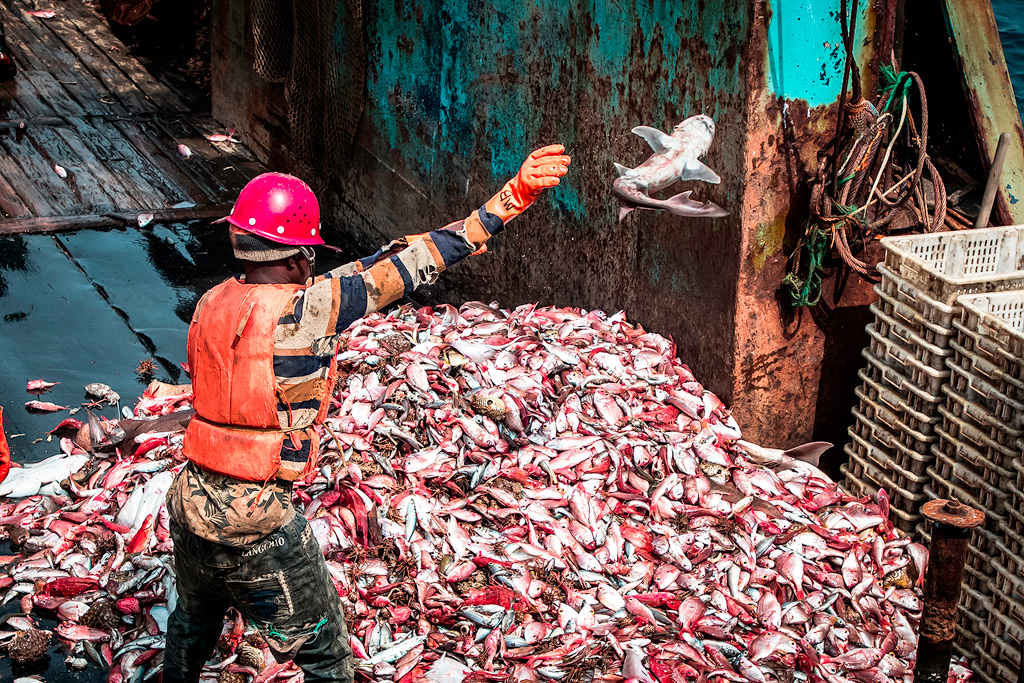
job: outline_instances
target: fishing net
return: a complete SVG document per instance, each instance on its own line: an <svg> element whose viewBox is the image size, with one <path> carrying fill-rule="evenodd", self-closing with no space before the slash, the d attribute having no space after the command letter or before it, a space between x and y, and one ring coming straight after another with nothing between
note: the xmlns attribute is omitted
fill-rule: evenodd
<svg viewBox="0 0 1024 683"><path fill-rule="evenodd" d="M323 181L348 158L363 109L366 63L361 0L251 0L254 44L254 69L268 81L284 83L291 138L290 148L301 172L310 179Z"/></svg>
<svg viewBox="0 0 1024 683"><path fill-rule="evenodd" d="M291 0L252 0L251 12L254 47L253 68L262 78L270 82L285 82L291 68L293 31Z"/></svg>

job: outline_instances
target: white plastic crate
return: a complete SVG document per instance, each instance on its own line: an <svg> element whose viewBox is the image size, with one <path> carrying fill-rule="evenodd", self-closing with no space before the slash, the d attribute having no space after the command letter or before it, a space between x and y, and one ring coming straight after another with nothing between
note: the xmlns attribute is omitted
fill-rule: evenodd
<svg viewBox="0 0 1024 683"><path fill-rule="evenodd" d="M901 278L920 289L943 304L952 305L958 295L1018 289L1024 289L1024 225L884 238L880 241L886 252L885 267Z"/></svg>
<svg viewBox="0 0 1024 683"><path fill-rule="evenodd" d="M994 375L988 378L997 384L996 388L1003 394L1013 397L1021 395L1021 389L1024 385L1024 291L1007 291L982 295L960 296L957 302L963 312L957 328L965 332L957 337L961 345L976 355L986 356L990 364L980 363L980 371Z"/></svg>

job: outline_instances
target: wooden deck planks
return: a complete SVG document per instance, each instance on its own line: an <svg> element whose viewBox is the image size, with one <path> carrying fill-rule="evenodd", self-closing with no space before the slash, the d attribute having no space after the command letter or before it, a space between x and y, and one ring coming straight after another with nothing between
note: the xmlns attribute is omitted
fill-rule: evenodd
<svg viewBox="0 0 1024 683"><path fill-rule="evenodd" d="M62 116L84 116L87 112L48 71L38 70L26 71L24 76L29 81L40 98L49 104L51 112L58 113Z"/></svg>
<svg viewBox="0 0 1024 683"><path fill-rule="evenodd" d="M153 103L156 107L165 112L186 112L188 108L180 97L169 88L151 75L129 52L128 48L100 23L102 19L94 10L76 2L63 4L73 22L73 26L103 52L110 61L130 79Z"/></svg>
<svg viewBox="0 0 1024 683"><path fill-rule="evenodd" d="M6 218L26 218L32 216L32 211L25 203L18 194L14 187L9 184L4 176L2 160L0 160L0 209Z"/></svg>
<svg viewBox="0 0 1024 683"><path fill-rule="evenodd" d="M39 153L38 158L44 160L49 170L49 175L56 179L51 188L54 198L78 213L101 212L112 210L120 204L104 189L104 169L92 167L85 158L61 136L57 127L35 127L25 130L25 140L33 145ZM56 163L66 170L67 178L61 178L53 168Z"/></svg>
<svg viewBox="0 0 1024 683"><path fill-rule="evenodd" d="M112 121L112 123L134 147L148 164L182 188L190 200L197 204L205 204L213 202L222 197L223 193L197 181L195 174L184 167L185 160L178 161L175 141L161 138L155 140L146 129L152 127L129 121Z"/></svg>
<svg viewBox="0 0 1024 683"><path fill-rule="evenodd" d="M171 206L192 200L191 187L186 183L180 183L174 175L163 172L153 162L131 143L130 139L112 123L107 121L93 120L90 125L79 128L79 132L85 142L102 162L115 172L134 179L140 188L147 204L151 201L162 200L162 206Z"/></svg>
<svg viewBox="0 0 1024 683"><path fill-rule="evenodd" d="M192 154L190 166L207 172L207 179L215 184L220 192L237 193L252 175L247 175L230 163L224 163L226 160L224 154L206 139L205 135L201 132L186 119L171 119L161 118L159 121L160 127L170 138L189 147ZM194 163L204 159L207 163Z"/></svg>
<svg viewBox="0 0 1024 683"><path fill-rule="evenodd" d="M9 81L3 84L2 92L4 93L2 100L12 110L22 117L35 117L49 115L53 110L52 106L39 94L30 80L31 71L25 71L13 82Z"/></svg>
<svg viewBox="0 0 1024 683"><path fill-rule="evenodd" d="M110 31L102 17L78 0L68 0L54 5L57 15L50 20L29 16L25 0L7 0L0 8L20 71L15 81L0 85L0 225L4 234L111 226L140 213L196 212L222 215L248 179L264 170L242 144L209 142L205 136L224 130L204 111L190 111L187 102L201 102L199 97L182 96L150 74ZM192 152L190 159L178 154L178 144L186 144ZM68 171L65 179L55 172L54 163Z"/></svg>
<svg viewBox="0 0 1024 683"><path fill-rule="evenodd" d="M156 105L119 69L112 63L104 52L77 30L71 20L59 12L53 19L46 20L45 26L54 32L55 36L75 55L88 72L100 81L110 94L116 97L130 113L152 113L158 111Z"/></svg>
<svg viewBox="0 0 1024 683"><path fill-rule="evenodd" d="M110 212L102 215L94 214L42 217L34 217L18 219L0 219L0 235L37 234L48 234L86 229L102 229L126 226L136 224L140 212L131 211L127 212ZM153 216L151 223L179 223L197 220L207 220L220 218L230 213L233 204L227 203L196 207L172 209L150 212Z"/></svg>
<svg viewBox="0 0 1024 683"><path fill-rule="evenodd" d="M25 204L34 216L48 216L67 212L58 207L54 206L46 189L50 187L52 181L48 179L44 182L39 182L43 173L35 167L23 168L16 160L14 155L19 149L12 145L15 138L10 135L0 135L0 174L7 180L14 190L19 200Z"/></svg>
<svg viewBox="0 0 1024 683"><path fill-rule="evenodd" d="M116 114L127 115L127 111L113 95L88 70L55 34L44 25L45 20L33 18L17 11L7 11L4 18L6 31L14 46L16 59L21 63L34 64L33 68L49 71L57 82L90 114ZM0 4L0 13L4 5Z"/></svg>

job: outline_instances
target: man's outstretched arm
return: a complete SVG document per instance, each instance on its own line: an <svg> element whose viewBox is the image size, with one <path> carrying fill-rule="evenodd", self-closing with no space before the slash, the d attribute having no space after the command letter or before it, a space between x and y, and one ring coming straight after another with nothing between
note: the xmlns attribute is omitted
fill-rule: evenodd
<svg viewBox="0 0 1024 683"><path fill-rule="evenodd" d="M507 223L528 208L546 188L557 186L571 162L562 145L551 145L532 152L515 177L506 183L499 192L464 220L427 233L405 237L393 242L376 254L358 262L353 271L353 263L329 272L325 277L306 289L293 314L295 324L312 312L330 311L337 315L333 329L324 334L340 332L358 318L377 310L410 293L418 287L435 281L440 273L483 248L490 237L504 230Z"/></svg>

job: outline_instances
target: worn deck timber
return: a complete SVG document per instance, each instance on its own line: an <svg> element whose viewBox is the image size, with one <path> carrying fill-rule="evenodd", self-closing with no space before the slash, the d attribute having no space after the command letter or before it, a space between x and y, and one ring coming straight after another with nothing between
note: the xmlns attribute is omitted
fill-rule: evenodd
<svg viewBox="0 0 1024 683"><path fill-rule="evenodd" d="M158 379L182 380L186 333L195 303L204 291L236 270L224 226L211 226L208 219L224 215L247 179L263 170L242 144L208 142L207 135L226 131L211 117L203 94L172 87L152 75L110 31L104 19L80 0L0 0L0 11L19 72L15 81L0 84L0 350L0 404L4 409L4 424L16 462L27 462L53 456L58 444L43 437L64 415L33 414L24 409L26 380L40 376L62 383L47 398L75 408L83 403L82 385L96 380L110 384L129 406L145 387L133 371L144 358L155 359ZM70 681L61 662L60 672L48 672L45 680ZM100 671L91 668L74 680L100 680ZM28 10L55 10L52 19L31 16ZM0 680L11 680L10 670L0 658ZM138 228L139 214L154 214L151 224ZM118 406L100 411L108 418L117 417ZM178 153L178 144L190 147L190 159ZM55 164L66 170L66 178L56 173Z"/></svg>
<svg viewBox="0 0 1024 683"><path fill-rule="evenodd" d="M188 105L198 98L174 90L150 74L111 31L102 17L80 0L28 3L21 0L0 0L0 9L11 50L20 69L15 80L0 85L0 234L61 231L133 223L139 213L153 213L157 222L211 217L232 201L246 180L263 170L242 144L208 142L207 136L224 130L207 112ZM29 10L55 10L52 19L30 15ZM186 145L192 153L188 158L179 153L179 145ZM57 172L57 165L66 171L66 178Z"/></svg>

